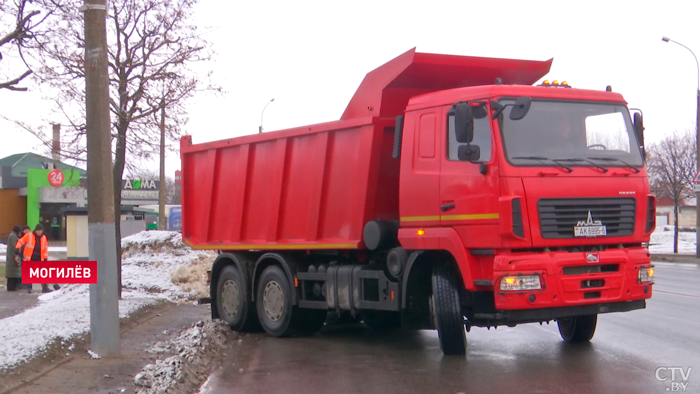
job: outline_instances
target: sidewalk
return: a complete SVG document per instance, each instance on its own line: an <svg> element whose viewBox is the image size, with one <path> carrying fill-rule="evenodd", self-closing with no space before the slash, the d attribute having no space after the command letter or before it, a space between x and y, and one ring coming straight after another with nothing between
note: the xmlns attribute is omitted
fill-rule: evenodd
<svg viewBox="0 0 700 394"><path fill-rule="evenodd" d="M92 359L87 352L90 346L89 335L83 340L76 342L76 347L72 352L48 354L50 359L33 362L20 368L20 374L0 374L0 394L67 393L86 393L105 394L132 393L137 388L134 384L134 377L146 364L154 362L158 356L147 352L148 348L156 342L171 339L181 330L200 320L210 320L210 305L178 305L170 303L163 303L158 306L146 308L130 318L121 322L121 356L113 359Z"/></svg>

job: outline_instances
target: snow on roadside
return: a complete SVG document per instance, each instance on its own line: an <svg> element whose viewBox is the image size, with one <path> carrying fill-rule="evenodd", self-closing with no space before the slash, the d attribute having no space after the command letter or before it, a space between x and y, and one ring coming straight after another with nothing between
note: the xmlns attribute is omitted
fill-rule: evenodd
<svg viewBox="0 0 700 394"><path fill-rule="evenodd" d="M137 394L154 394L165 393L182 394L196 392L210 373L212 367L217 358L229 345L231 337L235 337L236 333L232 332L228 326L220 320L214 321L198 322L188 329L182 331L178 337L169 341L156 343L147 351L160 354L165 359L159 359L153 364L148 364L134 377L134 383L138 388Z"/></svg>
<svg viewBox="0 0 700 394"><path fill-rule="evenodd" d="M89 285L65 285L61 290L41 295L39 305L16 315L0 320L0 361L0 371L13 367L44 351L57 340L61 340L65 343L72 337L88 332L90 328L89 297ZM199 252L191 249L181 242L181 234L173 232L153 232L153 236L144 232L123 239L124 254L122 264L123 299L119 303L120 317L126 317L137 310L160 300L175 301L184 301L192 298L195 294L185 292L172 282L171 276L174 271L198 259L210 258L211 252Z"/></svg>
<svg viewBox="0 0 700 394"><path fill-rule="evenodd" d="M652 233L650 243L649 249L652 254L673 254L674 233L673 226L660 226ZM696 250L696 236L695 232L679 232L678 247L679 254L694 254Z"/></svg>

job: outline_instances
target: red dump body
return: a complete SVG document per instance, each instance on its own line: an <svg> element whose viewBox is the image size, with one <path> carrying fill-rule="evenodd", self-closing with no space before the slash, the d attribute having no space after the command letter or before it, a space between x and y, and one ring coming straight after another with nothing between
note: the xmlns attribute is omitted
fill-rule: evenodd
<svg viewBox="0 0 700 394"><path fill-rule="evenodd" d="M200 145L188 146L189 137L184 138L182 148L183 180L183 233L188 244L219 249L347 249L360 247L364 223L375 218L398 219L398 161L391 159L393 130L391 121L374 118L367 118L312 126Z"/></svg>
<svg viewBox="0 0 700 394"><path fill-rule="evenodd" d="M182 178L183 232L185 241L196 248L225 249L363 249L362 232L366 222L378 219L399 220L399 161L392 158L395 116L403 114L411 97L440 90L490 84L499 76L507 84L532 84L549 71L551 60L543 62L416 53L413 49L367 74L339 121L194 145L190 136L183 137L181 143Z"/></svg>

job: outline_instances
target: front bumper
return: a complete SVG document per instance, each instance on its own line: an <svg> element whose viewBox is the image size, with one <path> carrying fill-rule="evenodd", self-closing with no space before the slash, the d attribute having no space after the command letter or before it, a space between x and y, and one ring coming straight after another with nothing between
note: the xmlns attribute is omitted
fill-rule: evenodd
<svg viewBox="0 0 700 394"><path fill-rule="evenodd" d="M646 300L636 300L624 302L599 304L552 308L501 311L496 313L475 314L474 319L475 322L486 322L485 325L508 324L517 324L548 321L568 317L597 314L619 312L624 312L646 308Z"/></svg>
<svg viewBox="0 0 700 394"><path fill-rule="evenodd" d="M582 309L580 314L593 313L603 313L598 309L602 306L641 300L642 306L631 309L639 309L644 307L644 300L652 296L652 284L639 282L639 268L651 264L650 254L646 248L639 248L613 249L596 252L560 252L500 254L495 256L493 277L495 310L508 315L519 316L507 311L528 310L542 310L548 308L561 308L590 306L590 309ZM501 291L499 285L503 275L534 274L540 275L542 286L541 290L515 291ZM605 266L606 272L591 272L595 266ZM594 253L596 261L587 262L594 259L588 253ZM618 268L614 271L608 271L613 266ZM570 314L561 317L576 315ZM619 310L608 310L612 312Z"/></svg>

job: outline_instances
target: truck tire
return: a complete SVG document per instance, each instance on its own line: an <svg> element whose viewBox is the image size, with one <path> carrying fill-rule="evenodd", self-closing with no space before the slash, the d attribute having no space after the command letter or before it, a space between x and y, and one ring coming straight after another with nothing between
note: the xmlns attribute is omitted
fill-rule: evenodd
<svg viewBox="0 0 700 394"><path fill-rule="evenodd" d="M245 300L249 298L244 293L248 287L246 284L243 276L236 267L232 265L225 266L219 276L216 294L217 300L216 305L219 317L229 325L234 331L243 332L259 331L259 325L255 307L250 303Z"/></svg>
<svg viewBox="0 0 700 394"><path fill-rule="evenodd" d="M559 331L561 336L564 341L573 343L582 342L588 342L593 338L597 324L597 315L585 315L583 316L578 316L560 319L557 320Z"/></svg>
<svg viewBox="0 0 700 394"><path fill-rule="evenodd" d="M376 330L392 330L399 329L401 325L401 317L399 313L395 312L389 312L369 310L362 312L362 321L369 327Z"/></svg>
<svg viewBox="0 0 700 394"><path fill-rule="evenodd" d="M434 323L438 333L441 350L446 355L465 355L467 345L464 318L461 309L457 276L456 272L452 269L443 265L438 265L433 267L432 280L432 307Z"/></svg>
<svg viewBox="0 0 700 394"><path fill-rule="evenodd" d="M270 335L276 337L286 337L294 335L299 323L301 317L298 309L292 305L292 288L284 271L279 266L273 265L264 269L259 279L257 287L255 302L259 321L263 329Z"/></svg>

